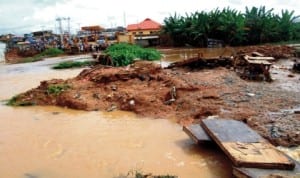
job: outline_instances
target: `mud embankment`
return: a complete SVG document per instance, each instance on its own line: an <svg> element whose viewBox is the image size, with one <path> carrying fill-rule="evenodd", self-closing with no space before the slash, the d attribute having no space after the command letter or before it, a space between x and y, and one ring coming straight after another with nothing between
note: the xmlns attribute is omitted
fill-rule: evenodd
<svg viewBox="0 0 300 178"><path fill-rule="evenodd" d="M216 68L212 70L202 70L186 68L162 69L158 65L148 62L141 61L127 67L122 67L116 68L100 66L84 70L75 78L67 80L63 80L55 79L41 82L40 86L25 93L21 94L14 98L15 104L28 105L54 105L77 109L92 111L97 110L111 111L116 110L122 110L135 112L139 115L154 118L162 118L175 119L182 124L188 124L194 122L198 122L203 118L213 115L217 115L222 118L231 118L243 121L256 130L263 136L276 145L291 146L300 144L300 121L299 114L290 114L288 117L284 116L273 117L269 112L277 112L282 109L300 105L300 98L299 91L285 91L274 87L273 83L257 82L250 82L240 79L233 71L223 68Z"/></svg>

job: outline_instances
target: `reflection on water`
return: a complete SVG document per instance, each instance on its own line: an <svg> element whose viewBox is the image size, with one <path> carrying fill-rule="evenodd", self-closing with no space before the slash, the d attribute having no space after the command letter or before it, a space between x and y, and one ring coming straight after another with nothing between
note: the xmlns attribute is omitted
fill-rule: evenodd
<svg viewBox="0 0 300 178"><path fill-rule="evenodd" d="M226 56L230 56L235 53L238 48L224 47L226 48L179 48L163 49L159 49L159 51L163 54L163 58L161 59L160 63L162 67L167 67L170 63L188 59L191 58L196 57L200 54L201 55L203 55L203 57L207 57L207 58L211 57Z"/></svg>
<svg viewBox="0 0 300 178"><path fill-rule="evenodd" d="M199 53L203 54L203 57L211 57L224 56L228 56L232 55L235 51L235 49L233 48L227 47L225 48L191 48L165 49L160 49L160 50L164 55L164 61L173 62L183 60L194 57L197 57Z"/></svg>
<svg viewBox="0 0 300 178"><path fill-rule="evenodd" d="M118 111L109 113L77 111L56 107L9 107L2 104L0 108L1 113L0 122L0 167L1 177L49 177L116 177L120 175L125 175L131 170L139 170L146 173L178 175L180 177L216 177L230 177L231 173L229 162L221 152L211 148L199 147L192 142L177 124L167 120L155 120L138 118L132 113ZM68 78L76 76L82 69L56 71L50 70L50 66L44 65L42 61L29 66L29 64L5 65L0 65L0 100L4 100L19 93L24 92L38 85L40 81L55 78ZM15 69L22 69L21 72Z"/></svg>

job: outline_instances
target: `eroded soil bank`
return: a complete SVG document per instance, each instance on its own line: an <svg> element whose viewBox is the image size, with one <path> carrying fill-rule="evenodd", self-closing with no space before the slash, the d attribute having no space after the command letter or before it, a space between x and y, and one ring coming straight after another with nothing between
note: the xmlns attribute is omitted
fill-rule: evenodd
<svg viewBox="0 0 300 178"><path fill-rule="evenodd" d="M19 95L14 99L17 104L31 105L54 105L89 111L98 110L111 111L118 110L131 111L141 116L145 116L155 118L163 118L174 119L183 124L189 124L193 122L198 122L205 117L213 115L217 115L221 118L231 118L244 121L263 136L276 145L291 146L300 144L300 115L293 110L283 111L283 109L299 109L300 103L299 74L293 74L293 77L288 77L289 72L284 64L289 64L288 59L286 62L275 64L271 71L272 75L275 80L271 83L263 82L251 82L240 79L233 70L224 68L204 69L204 70L185 68L161 69L159 65L147 62L137 62L131 66L116 68L97 66L93 68L84 70L75 78L66 80L56 79L44 81L36 88ZM292 87L286 89L285 83Z"/></svg>

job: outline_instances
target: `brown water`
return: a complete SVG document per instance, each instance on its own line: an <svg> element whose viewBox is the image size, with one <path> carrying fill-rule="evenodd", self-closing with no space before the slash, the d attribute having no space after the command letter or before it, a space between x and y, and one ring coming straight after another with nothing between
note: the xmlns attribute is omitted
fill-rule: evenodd
<svg viewBox="0 0 300 178"><path fill-rule="evenodd" d="M159 50L163 55L163 57L160 62L162 67L167 67L170 63L188 59L190 58L197 57L199 53L203 55L203 57L209 57L228 56L234 54L237 49L238 48L225 47L227 48L179 48L163 49L159 49Z"/></svg>
<svg viewBox="0 0 300 178"><path fill-rule="evenodd" d="M221 151L211 147L201 147L194 144L182 130L178 124L168 120L155 120L143 118L137 118L134 114L120 111L107 113L103 112L93 112L77 111L56 107L7 107L3 101L0 107L0 177L18 178L29 177L45 177L49 178L66 177L117 177L121 175L125 175L130 171L141 171L147 173L176 175L180 177L196 178L201 177L231 177L231 168L230 164ZM77 76L81 69L56 71L48 69L56 60L49 60L41 62L28 64L6 65L0 64L0 100L4 100L38 85L40 81L55 78L67 78Z"/></svg>

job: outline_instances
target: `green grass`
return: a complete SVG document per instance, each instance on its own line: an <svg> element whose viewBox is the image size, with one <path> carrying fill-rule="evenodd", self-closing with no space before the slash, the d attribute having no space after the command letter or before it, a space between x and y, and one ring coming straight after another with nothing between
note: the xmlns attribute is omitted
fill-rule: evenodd
<svg viewBox="0 0 300 178"><path fill-rule="evenodd" d="M58 95L60 94L64 91L70 88L70 85L66 84L57 84L55 85L49 85L47 88L47 93L50 95Z"/></svg>
<svg viewBox="0 0 300 178"><path fill-rule="evenodd" d="M125 43L118 43L120 44L115 44L107 48L104 53L108 54L112 59L113 61L114 66L125 66L132 63L135 59L150 60L148 61L158 60L162 57L161 56L160 52L155 49L149 48L143 48L139 46Z"/></svg>
<svg viewBox="0 0 300 178"><path fill-rule="evenodd" d="M78 68L88 66L90 66L94 64L92 61L65 61L67 62L62 62L52 67L54 69L61 69L74 68Z"/></svg>
<svg viewBox="0 0 300 178"><path fill-rule="evenodd" d="M40 54L41 56L54 57L55 57L64 53L65 52L57 48L50 48L48 49L47 49L41 53Z"/></svg>
<svg viewBox="0 0 300 178"><path fill-rule="evenodd" d="M35 105L35 103L27 101L18 101L18 97L20 96L16 95L18 96L13 96L12 98L7 101L6 105L11 106L30 106Z"/></svg>
<svg viewBox="0 0 300 178"><path fill-rule="evenodd" d="M32 57L28 57L22 60L21 62L26 62L24 63L30 62L34 62L39 61L46 57L55 57L64 53L62 50L55 48L50 48L48 49L47 49L44 51Z"/></svg>

